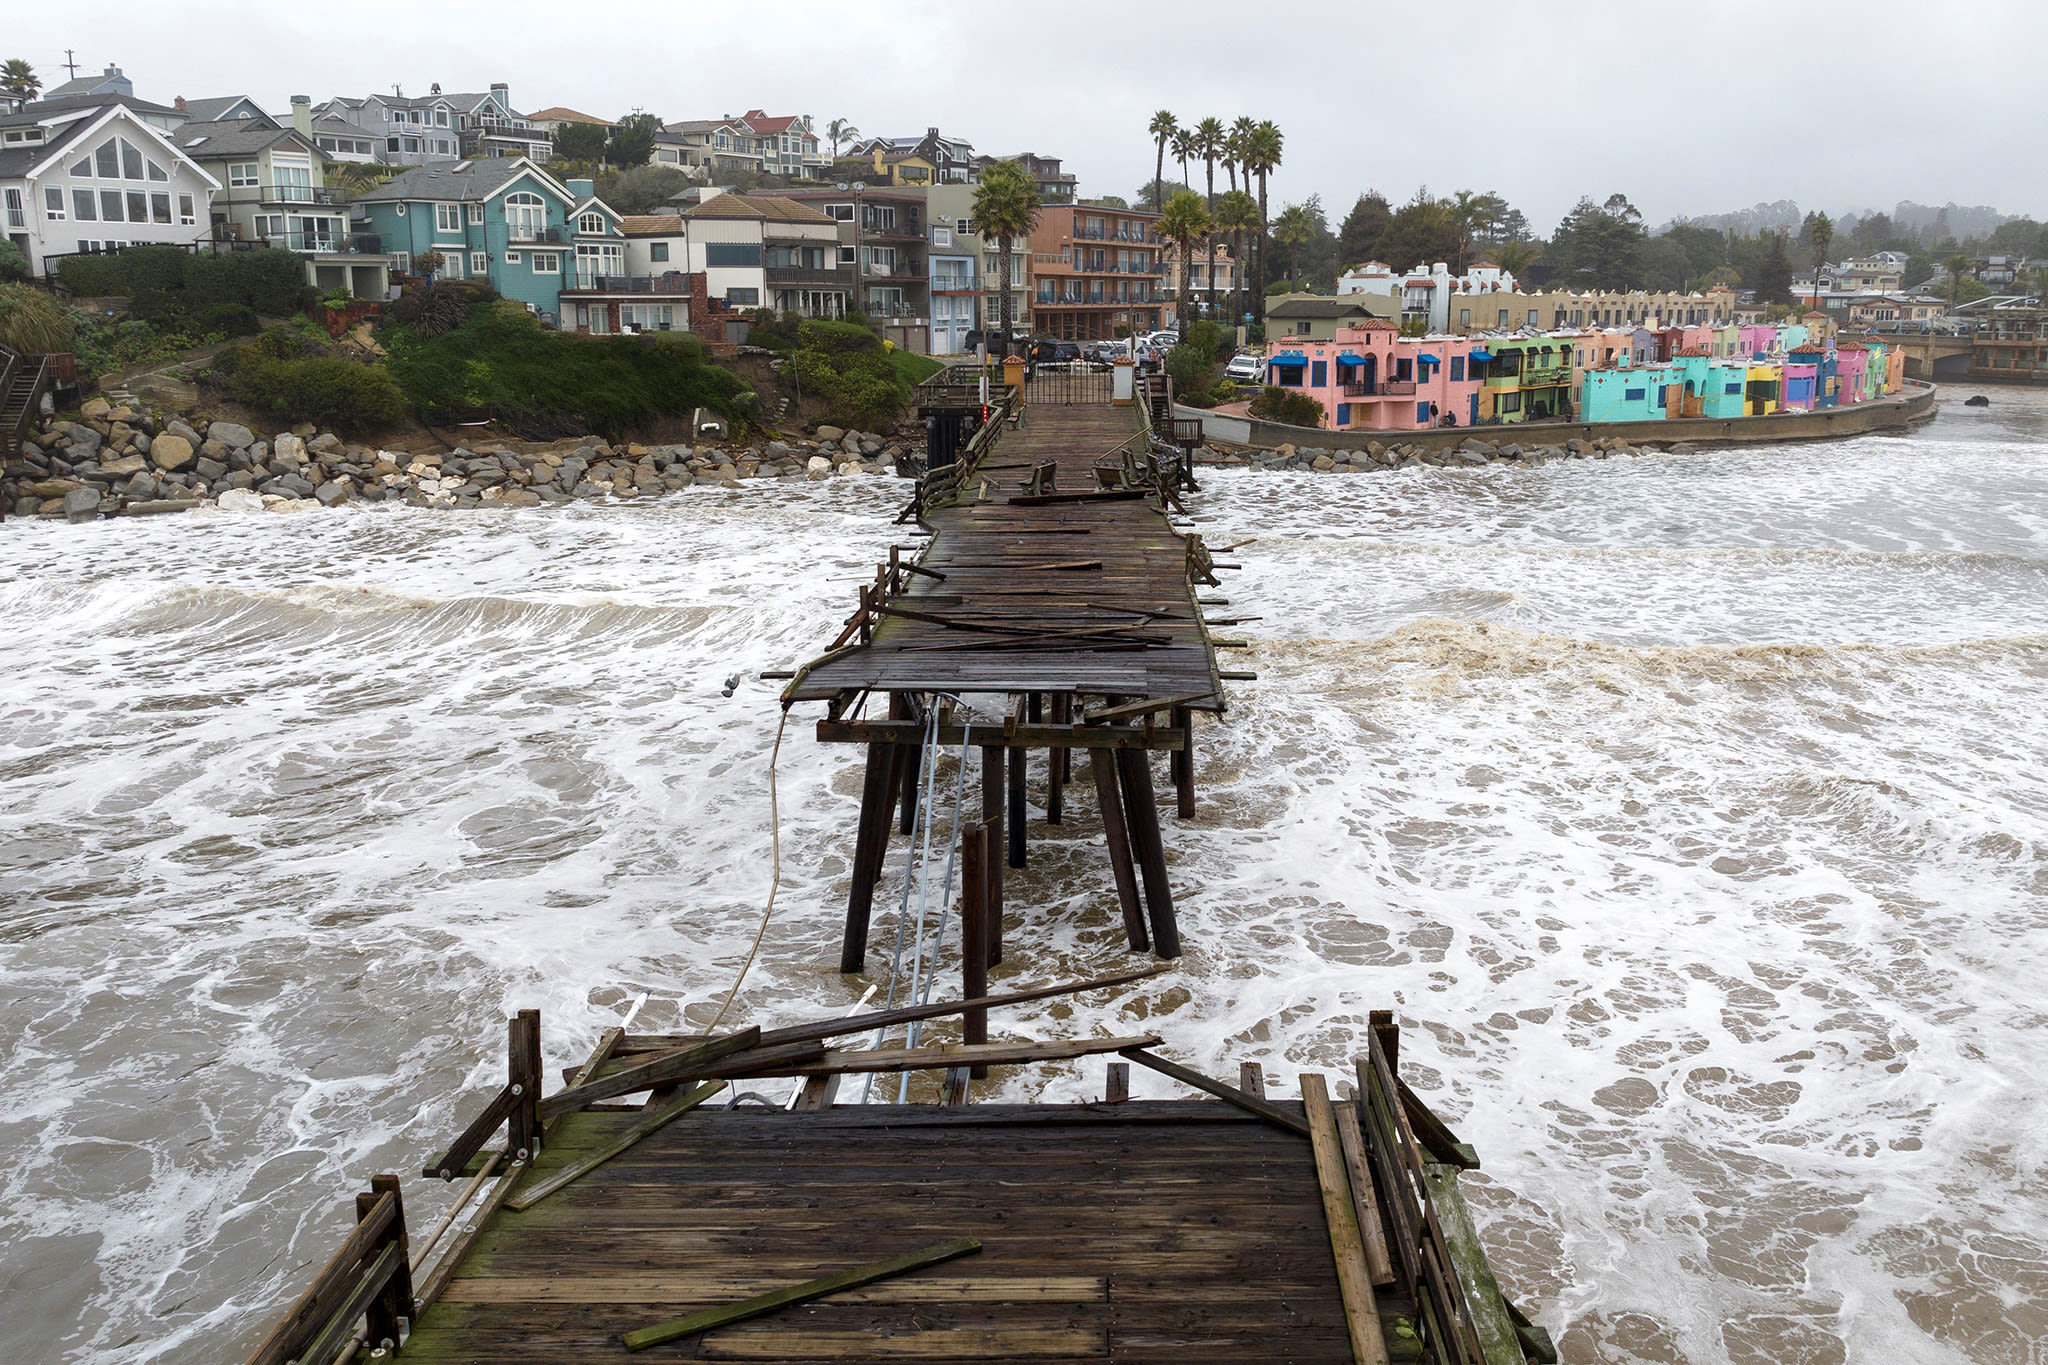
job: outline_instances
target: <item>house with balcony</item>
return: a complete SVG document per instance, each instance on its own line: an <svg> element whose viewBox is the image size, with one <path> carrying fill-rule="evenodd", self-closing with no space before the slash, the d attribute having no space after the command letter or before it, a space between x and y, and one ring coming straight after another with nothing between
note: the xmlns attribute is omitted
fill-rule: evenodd
<svg viewBox="0 0 2048 1365"><path fill-rule="evenodd" d="M932 167L933 183L974 183L978 182L981 160L967 141L942 135L937 127L930 127L922 137L879 137L860 140L849 147L848 158L871 161L878 151L886 157L912 155Z"/></svg>
<svg viewBox="0 0 2048 1365"><path fill-rule="evenodd" d="M1474 423L1480 385L1471 363L1477 340L1450 336L1403 337L1392 320L1371 317L1356 325L1339 328L1326 340L1285 334L1275 343L1268 357L1268 383L1314 398L1324 409L1323 427L1334 430L1416 430Z"/></svg>
<svg viewBox="0 0 2048 1365"><path fill-rule="evenodd" d="M705 190L707 197L679 214L687 272L705 276L707 296L736 308L764 307L812 318L843 317L854 295L856 278L851 259L843 256L838 222L813 205L782 196L746 195Z"/></svg>
<svg viewBox="0 0 2048 1365"><path fill-rule="evenodd" d="M493 83L487 92L452 94L444 97L457 112L459 148L464 158L528 158L539 164L552 156L552 138L546 131L533 127L528 118L511 107L508 83Z"/></svg>
<svg viewBox="0 0 2048 1365"><path fill-rule="evenodd" d="M1574 407L1573 374L1575 347L1573 340L1548 335L1478 337L1469 357L1480 385L1474 422L1520 423L1569 417ZM1636 359L1631 338L1630 362Z"/></svg>
<svg viewBox="0 0 2048 1365"><path fill-rule="evenodd" d="M610 130L617 125L614 121L605 119L567 107L555 106L526 114L526 121L533 129L552 136L564 126L571 124L586 124Z"/></svg>
<svg viewBox="0 0 2048 1365"><path fill-rule="evenodd" d="M1034 333L1075 341L1105 340L1160 329L1167 316L1169 297L1164 288L1169 246L1156 230L1160 215L1144 211L1072 205L1048 205L1041 211L1038 225L1029 236L1033 288L1029 324Z"/></svg>
<svg viewBox="0 0 2048 1365"><path fill-rule="evenodd" d="M646 226L648 219L623 217L594 196L590 179L570 179L564 184L578 200L570 215L574 252L573 270L561 290L561 327L596 334L691 330L693 279L681 268L687 252L679 252L674 262L665 248L659 266L651 268L646 258L652 233L634 237L631 225ZM676 237L681 235L678 215L664 215L660 226L676 224ZM694 277L695 289L702 292L702 277Z"/></svg>
<svg viewBox="0 0 2048 1365"><path fill-rule="evenodd" d="M453 102L442 96L437 84L426 97L406 97L397 93L332 98L312 109L316 119L332 118L369 131L375 144L375 159L381 164L396 166L420 166L460 160L460 116Z"/></svg>
<svg viewBox="0 0 2048 1365"><path fill-rule="evenodd" d="M1063 170L1060 158L1042 156L1028 151L1011 156L979 158L980 167L999 161L1014 161L1038 185L1042 202L1049 204L1074 204L1077 200L1077 177Z"/></svg>
<svg viewBox="0 0 2048 1365"><path fill-rule="evenodd" d="M504 297L522 303L549 323L560 323L562 290L575 274L579 210L591 205L587 182L578 182L579 194L526 158L481 158L460 163L413 168L358 196L354 206L359 219L393 257L395 270L412 274L430 254L440 256L439 277L485 279Z"/></svg>
<svg viewBox="0 0 2048 1365"><path fill-rule="evenodd" d="M830 165L830 158L821 154L819 140L813 132L811 116L767 116L763 110L754 108L734 121L745 127L755 138L755 150L761 155L763 172L793 180L815 178Z"/></svg>
<svg viewBox="0 0 2048 1365"><path fill-rule="evenodd" d="M344 193L326 183L327 160L315 142L308 97L293 97L294 125L283 125L266 115L211 122L188 122L171 135L177 146L220 184L209 211L209 247L229 251L240 245L268 245L298 252L305 259L307 283L323 290L346 289L356 299L382 300L388 295L392 262L375 235L352 233Z"/></svg>
<svg viewBox="0 0 2048 1365"><path fill-rule="evenodd" d="M121 96L99 95L27 103L19 112L0 116L0 227L37 273L48 273L60 256L143 244L188 245L206 233L211 201L222 186L206 169L177 146L170 133ZM174 109L149 104L148 109L183 121Z"/></svg>
<svg viewBox="0 0 2048 1365"><path fill-rule="evenodd" d="M1207 309L1212 296L1215 302L1217 320L1227 326L1235 325L1235 320L1229 316L1232 293L1238 281L1236 265L1227 247L1218 244L1214 268L1214 290L1211 294L1211 269L1206 249L1199 251L1194 255L1189 273L1189 281L1198 316L1209 316ZM1181 296L1181 260L1170 248L1165 254L1164 290L1174 301L1174 316L1178 323L1178 302Z"/></svg>
<svg viewBox="0 0 2048 1365"><path fill-rule="evenodd" d="M316 147L329 162L368 165L377 163L377 140L368 130L337 116L316 116L310 121Z"/></svg>
<svg viewBox="0 0 2048 1365"><path fill-rule="evenodd" d="M755 136L737 120L727 119L672 121L656 134L652 163L681 169L702 180L713 173L762 173L765 163L763 155L755 149Z"/></svg>
<svg viewBox="0 0 2048 1365"><path fill-rule="evenodd" d="M932 275L933 354L963 354L975 350L984 331L994 333L1002 313L1002 267L998 241L978 231L971 217L975 187L966 183L929 186L925 192L927 232L931 242L929 261ZM1008 286L1013 327L1020 332L1028 331L1031 313L1032 280L1030 243L1020 237L1013 242Z"/></svg>
<svg viewBox="0 0 2048 1365"><path fill-rule="evenodd" d="M819 210L836 224L839 263L854 269L859 307L880 327L885 337L906 350L928 354L932 347L929 260L925 191L915 188L869 187L862 190L789 190L786 197Z"/></svg>

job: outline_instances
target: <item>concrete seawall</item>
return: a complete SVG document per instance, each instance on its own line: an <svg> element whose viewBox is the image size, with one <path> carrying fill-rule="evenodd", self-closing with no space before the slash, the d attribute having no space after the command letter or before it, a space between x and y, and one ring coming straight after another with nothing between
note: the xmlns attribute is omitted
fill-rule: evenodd
<svg viewBox="0 0 2048 1365"><path fill-rule="evenodd" d="M1557 445L1574 438L1620 440L1636 445L1726 446L1837 439L1883 430L1907 428L1933 416L1937 386L1909 379L1899 394L1872 402L1816 412L1727 419L1699 418L1606 423L1550 422L1412 430L1321 430L1218 414L1176 405L1176 416L1203 420L1206 440L1267 449L1287 445L1334 450L1362 450L1370 443L1405 445L1446 452L1472 437L1493 442L1515 441L1525 445Z"/></svg>

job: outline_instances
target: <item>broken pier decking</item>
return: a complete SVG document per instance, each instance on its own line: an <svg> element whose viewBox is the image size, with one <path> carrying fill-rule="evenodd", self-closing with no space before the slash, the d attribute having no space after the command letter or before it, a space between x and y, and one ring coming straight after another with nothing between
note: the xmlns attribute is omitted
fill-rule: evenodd
<svg viewBox="0 0 2048 1365"><path fill-rule="evenodd" d="M1555 1361L1547 1340L1501 1295L1458 1191L1458 1173L1478 1161L1397 1078L1399 1028L1376 1011L1354 1088L1303 1072L1297 1101L1268 1095L1260 1066L1246 1063L1235 1086L1189 1071L1150 1052L1157 1036L827 1050L825 1040L907 1012L705 1038L608 1032L567 1089L542 1097L534 1066L539 1016L528 1010L510 1022L509 1083L427 1175L481 1172L437 1228L411 1241L396 1176L377 1176L356 1203L356 1229L250 1358L250 1365L396 1359L443 1363L616 1361L645 1346L654 1358L799 1361L1339 1361L1487 1365ZM972 1061L1053 1062L1111 1052L1100 1103L969 1105ZM861 1104L852 1088L862 1071L944 1071L942 1104ZM1134 1063L1212 1098L1130 1101ZM652 1065L681 1087L657 1085L645 1106L620 1104L608 1077L644 1078ZM1010 1000L1130 983L1115 978L1026 993ZM482 1151L499 1129L521 1147ZM964 1001L907 1013L965 1012Z"/></svg>
<svg viewBox="0 0 2048 1365"><path fill-rule="evenodd" d="M1168 516L1184 480L1170 458L1164 474L1152 456L1145 406L1112 406L1107 376L1054 376L1025 385L1021 423L1008 423L1015 400L1003 389L991 424L952 465L927 474L912 507L933 537L912 565L892 555L835 648L797 673L782 701L828 703L819 738L869 746L841 966L862 971L874 884L881 872L895 809L909 832L931 708L939 708L939 748L981 747L984 815L1014 868L1026 860L1024 766L1031 751L1045 751L1046 822L1060 824L1077 748L1086 751L1131 947L1175 957L1180 949L1148 754L1166 750L1177 811L1194 814L1193 713L1224 710L1223 680L1194 584L1216 581L1199 537L1176 530ZM991 962L1001 954L1001 859L990 871ZM859 714L871 698L886 698L886 715ZM951 698L983 717L972 725Z"/></svg>

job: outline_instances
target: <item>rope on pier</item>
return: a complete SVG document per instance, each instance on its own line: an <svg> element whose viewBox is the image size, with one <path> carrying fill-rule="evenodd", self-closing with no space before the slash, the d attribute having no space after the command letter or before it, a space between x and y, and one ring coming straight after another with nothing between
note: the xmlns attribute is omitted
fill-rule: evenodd
<svg viewBox="0 0 2048 1365"><path fill-rule="evenodd" d="M779 752L787 722L786 709L779 723L767 771L771 810L771 838L772 860L771 885L757 932L733 983L712 1021L703 1031L704 1036L715 1032L727 1013L757 956L772 914L780 880L779 817L776 775Z"/></svg>

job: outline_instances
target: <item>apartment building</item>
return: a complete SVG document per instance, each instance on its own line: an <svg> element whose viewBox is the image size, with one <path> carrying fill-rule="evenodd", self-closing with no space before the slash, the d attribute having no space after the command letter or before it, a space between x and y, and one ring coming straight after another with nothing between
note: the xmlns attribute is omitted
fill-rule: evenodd
<svg viewBox="0 0 2048 1365"><path fill-rule="evenodd" d="M1075 341L1105 340L1162 327L1169 298L1164 288L1168 245L1157 231L1160 215L1146 211L1070 205L1047 205L1028 241L1032 282L1030 326L1034 333Z"/></svg>
<svg viewBox="0 0 2048 1365"><path fill-rule="evenodd" d="M831 189L786 191L787 198L823 213L837 225L838 263L855 274L859 307L883 329L884 337L917 354L932 351L931 310L926 191L919 188L869 187L859 191Z"/></svg>

